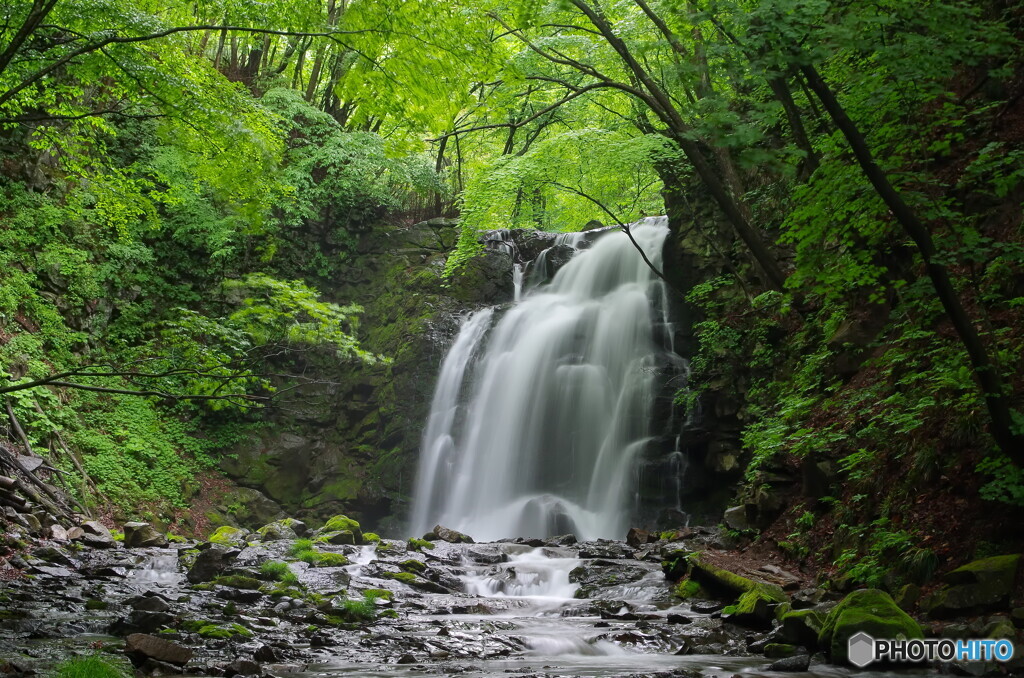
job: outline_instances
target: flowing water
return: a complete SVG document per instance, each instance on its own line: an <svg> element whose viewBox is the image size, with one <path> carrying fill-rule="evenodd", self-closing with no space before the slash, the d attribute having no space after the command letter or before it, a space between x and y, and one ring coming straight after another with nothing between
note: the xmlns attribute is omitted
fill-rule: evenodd
<svg viewBox="0 0 1024 678"><path fill-rule="evenodd" d="M771 660L746 652L747 643L765 635L725 623L717 615L695 612L689 604L674 598L656 557L637 559L639 553L615 543L598 541L576 545L532 547L514 543L454 545L438 542L434 551L414 555L428 566L428 576L452 586L452 593L430 593L409 598L407 590L398 592L400 621L388 627L373 627L358 646L339 646L327 660L309 665L304 677L457 675L478 678L492 678L502 675L619 678L655 675L718 678L749 676L879 677L893 674L853 671L815 661L808 672L788 673L769 670ZM360 563L350 567L353 590L395 586L386 574L392 561L415 554L390 555L365 548L356 555Z"/></svg>
<svg viewBox="0 0 1024 678"><path fill-rule="evenodd" d="M666 319L665 289L621 230L563 235L529 267L531 273L516 275L517 300L510 308L482 310L468 317L443 363L424 437L412 516L412 532L420 535L439 523L481 539L573 533L582 538L621 537L629 526L636 493L638 459L656 439L651 424L655 400L664 377L659 373L679 360L664 343ZM669 230L664 219L651 218L630 227L635 239L655 266L661 266L661 248ZM569 247L575 253L554 275L553 280L519 293L521 286L547 278L548 252ZM494 238L508 252L516 251L504 239Z"/></svg>

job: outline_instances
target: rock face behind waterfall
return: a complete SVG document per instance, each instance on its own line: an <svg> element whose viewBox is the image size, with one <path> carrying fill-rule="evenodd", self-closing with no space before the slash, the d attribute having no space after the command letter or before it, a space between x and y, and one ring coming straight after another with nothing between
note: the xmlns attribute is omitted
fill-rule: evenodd
<svg viewBox="0 0 1024 678"><path fill-rule="evenodd" d="M328 350L309 355L305 364L289 364L282 372L303 373L325 383L303 389L301 394L288 400L263 432L238 444L221 466L249 494L257 490L271 500L256 514L246 515L254 499L228 495L211 519L253 528L281 516L272 507L300 517L325 517L339 513L355 514L371 524L382 521L381 529L396 525L387 518L403 511L398 501L410 493L420 432L426 418L439 362L456 331L462 315L484 305L511 301L513 296L512 259L507 252L492 250L469 262L461 273L448 281L443 278L444 265L458 238L458 226L453 220L437 219L407 227L381 226L362 235L350 266L344 269L349 277L322 283L320 289L328 300L362 305L357 335L365 349L391 358L392 364L371 366L340 364Z"/></svg>

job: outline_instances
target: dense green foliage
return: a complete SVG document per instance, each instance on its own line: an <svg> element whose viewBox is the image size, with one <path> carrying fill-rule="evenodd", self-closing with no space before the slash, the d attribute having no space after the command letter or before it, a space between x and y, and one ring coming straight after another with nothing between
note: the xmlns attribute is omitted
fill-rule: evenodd
<svg viewBox="0 0 1024 678"><path fill-rule="evenodd" d="M1024 258L1020 207L1024 184L1021 96L1021 11L1011 3L977 1L667 0L312 2L202 6L166 0L141 5L17 2L0 36L0 388L35 447L52 451L74 493L97 493L132 512L182 506L198 472L259 423L248 412L296 381L286 377L292 354L313 349L368 364L382 360L357 343L356 306L320 294L349 262L366 225L460 212L462 235L447 270L454 271L480 250L480 228L576 229L591 219L624 223L648 214L669 214L675 248L697 253L713 273L687 294L697 338L685 407L713 397L737 400L750 489L774 466L823 460L835 463L845 482L844 496L810 509L790 547L807 553L806 537L836 503L835 525L867 525L839 566L864 558L855 578L876 584L878 563L914 536L890 521L922 481L965 474L982 498L1019 506L1024 502L1021 309L1024 304ZM668 259L667 276L684 279L678 260Z"/></svg>

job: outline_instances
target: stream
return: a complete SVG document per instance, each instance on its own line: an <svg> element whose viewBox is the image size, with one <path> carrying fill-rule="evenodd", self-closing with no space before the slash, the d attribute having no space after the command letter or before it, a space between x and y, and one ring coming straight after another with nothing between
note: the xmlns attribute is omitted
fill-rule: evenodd
<svg viewBox="0 0 1024 678"><path fill-rule="evenodd" d="M687 540L632 547L620 541L598 540L576 543L574 537L467 544L433 541L433 549L393 540L365 546L319 544L318 551L346 555L349 564L317 568L292 558L288 566L302 588L275 593L273 581L251 586L265 561L287 561L295 540L241 543L235 548L209 544L180 544L172 548L80 549L43 545L24 557L27 577L0 583L0 662L12 676L48 673L55 662L101 650L121 655L130 634L151 634L189 650L191 657L183 668L150 661L142 665L143 675L249 676L306 678L344 676L628 676L730 677L735 676L852 676L860 674L824 663L819 654L811 659L809 671L773 671L762 647L778 639L776 630L754 631L721 619L722 601L677 599L662 571L661 560L667 553L720 546L717 529L696 528ZM371 590L386 592L375 620L353 623L341 621L347 601L360 600ZM199 578L193 561L204 554L224 557L222 563ZM823 613L834 601L818 605Z"/></svg>

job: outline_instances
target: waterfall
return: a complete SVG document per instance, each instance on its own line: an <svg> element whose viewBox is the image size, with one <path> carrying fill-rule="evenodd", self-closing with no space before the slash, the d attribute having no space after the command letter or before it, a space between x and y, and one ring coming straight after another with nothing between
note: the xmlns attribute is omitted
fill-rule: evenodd
<svg viewBox="0 0 1024 678"><path fill-rule="evenodd" d="M557 239L557 247L572 246L574 254L549 283L524 291L516 303L502 313L489 309L470 315L444 360L423 439L411 527L417 536L439 523L484 540L515 536L546 536L571 532L584 539L625 535L637 485L636 462L652 439L651 420L660 383L658 372L670 359L657 328L665 323L665 288L620 229ZM631 226L631 233L655 266L661 266L661 249L668 232L664 218L649 218Z"/></svg>

